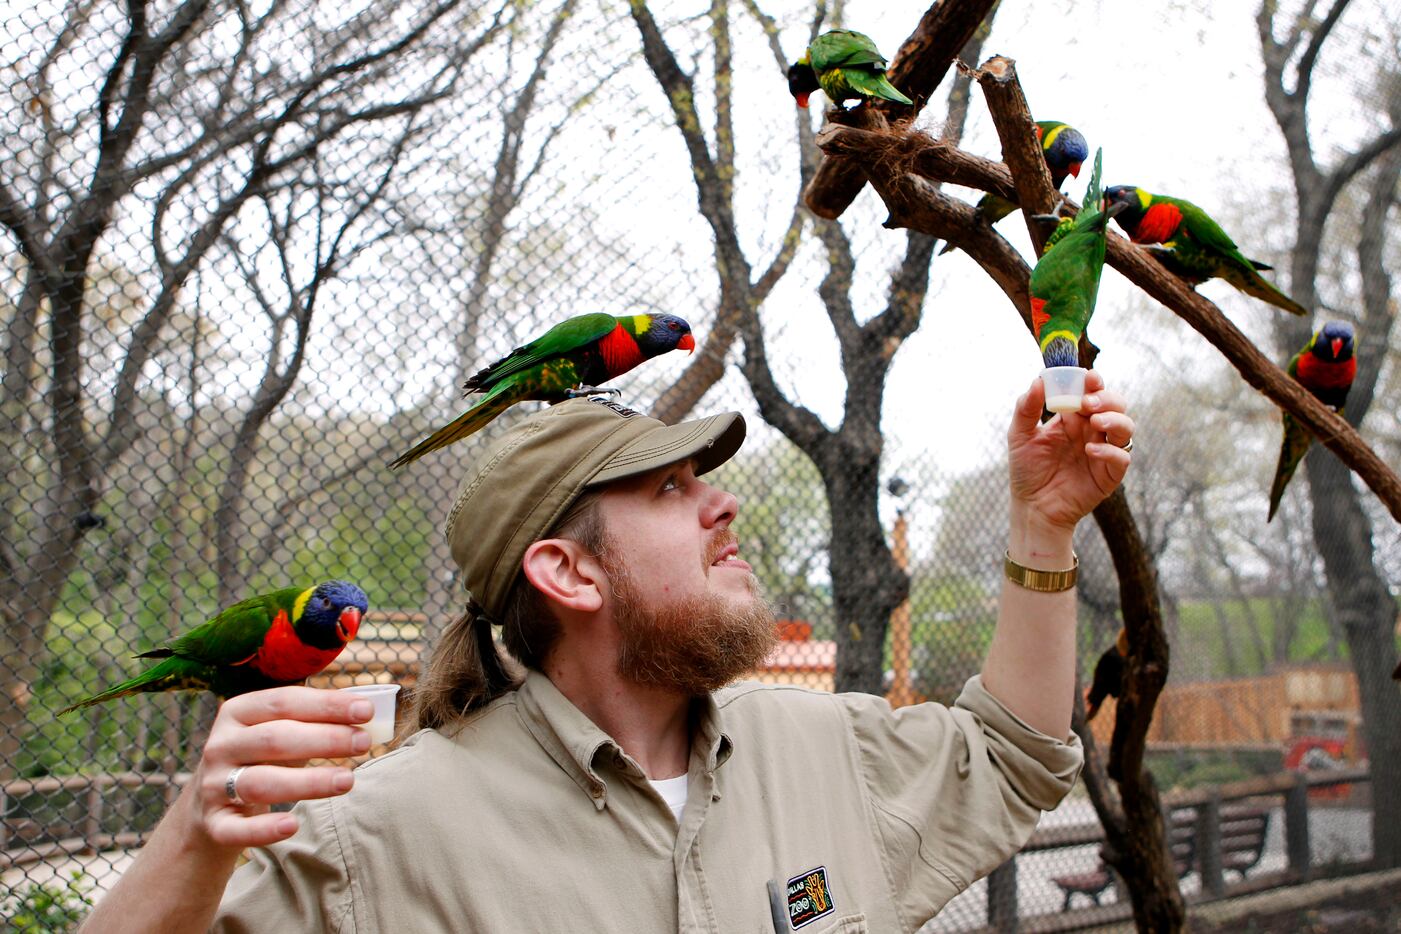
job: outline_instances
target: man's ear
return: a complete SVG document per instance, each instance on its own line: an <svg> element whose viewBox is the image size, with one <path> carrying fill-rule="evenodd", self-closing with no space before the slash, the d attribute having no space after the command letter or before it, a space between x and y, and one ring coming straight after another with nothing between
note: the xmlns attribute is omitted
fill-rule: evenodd
<svg viewBox="0 0 1401 934"><path fill-rule="evenodd" d="M531 544L524 555L522 568L527 580L548 599L566 608L583 613L597 612L603 605L602 585L604 577L600 562L578 543L569 539L542 539Z"/></svg>

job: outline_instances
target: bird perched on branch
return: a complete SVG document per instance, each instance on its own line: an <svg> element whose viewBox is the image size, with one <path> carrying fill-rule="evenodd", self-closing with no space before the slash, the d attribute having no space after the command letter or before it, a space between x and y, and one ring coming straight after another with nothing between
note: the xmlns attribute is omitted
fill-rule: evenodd
<svg viewBox="0 0 1401 934"><path fill-rule="evenodd" d="M311 588L288 588L247 599L228 608L206 622L162 646L135 657L161 660L140 674L62 710L60 714L133 693L181 690L210 690L222 699L265 688L301 683L330 664L356 634L369 602L360 587L344 581L328 581Z"/></svg>
<svg viewBox="0 0 1401 934"><path fill-rule="evenodd" d="M1306 315L1306 309L1263 278L1259 272L1271 270L1271 266L1244 256L1229 235L1201 208L1185 200L1154 194L1133 186L1113 186L1106 191L1106 199L1112 204L1123 204L1124 208L1115 219L1135 243L1147 245L1169 269L1194 285L1212 278L1222 278L1240 291L1295 315Z"/></svg>
<svg viewBox="0 0 1401 934"><path fill-rule="evenodd" d="M1079 365L1078 343L1093 313L1106 250L1106 230L1108 219L1120 208L1107 207L1100 196L1101 152L1097 150L1094 167L1083 206L1075 219L1038 215L1037 220L1058 222L1031 274L1029 288L1033 328L1046 367Z"/></svg>
<svg viewBox="0 0 1401 934"><path fill-rule="evenodd" d="M799 107L807 108L810 93L821 89L836 107L853 98L862 102L875 98L913 106L913 101L893 86L885 75L886 60L869 37L856 31L839 29L827 32L814 39L801 58L790 66L787 73L789 88Z"/></svg>
<svg viewBox="0 0 1401 934"><path fill-rule="evenodd" d="M1324 324L1290 360L1286 368L1288 373L1323 403L1341 414L1356 373L1353 327L1345 322L1331 321ZM1313 440L1311 432L1287 411L1282 413L1283 437L1279 459L1270 492L1268 521L1272 520L1277 511L1286 487Z"/></svg>
<svg viewBox="0 0 1401 934"><path fill-rule="evenodd" d="M617 317L606 313L593 313L569 318L470 377L464 385L465 395L483 394L475 405L392 462L391 467L398 468L440 448L473 434L515 403L530 400L554 402L602 391L598 387L604 382L624 374L646 360L675 349L694 351L696 345L688 322L672 314L641 314Z"/></svg>
<svg viewBox="0 0 1401 934"><path fill-rule="evenodd" d="M1083 162L1089 155L1087 142L1081 133L1069 125L1056 121L1038 121L1035 125L1038 139L1055 188L1058 190L1068 177L1078 177ZM1015 203L992 193L987 193L977 203L975 210L975 220L991 226L1013 212L1017 207ZM940 251L941 255L958 248L956 244L950 242Z"/></svg>
<svg viewBox="0 0 1401 934"><path fill-rule="evenodd" d="M1126 630L1121 628L1114 644L1101 655L1096 664L1091 684L1085 693L1086 722L1093 720L1106 698L1111 696L1117 698L1121 695L1124 663L1128 652L1128 646Z"/></svg>

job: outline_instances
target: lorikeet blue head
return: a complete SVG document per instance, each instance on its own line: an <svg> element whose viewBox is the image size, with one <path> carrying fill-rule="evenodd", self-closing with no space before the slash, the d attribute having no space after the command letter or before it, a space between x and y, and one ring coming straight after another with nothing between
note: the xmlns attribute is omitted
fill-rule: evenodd
<svg viewBox="0 0 1401 934"><path fill-rule="evenodd" d="M820 89L818 79L806 56L789 66L787 76L789 89L800 108L807 108L810 94Z"/></svg>
<svg viewBox="0 0 1401 934"><path fill-rule="evenodd" d="M1116 204L1123 205L1115 217L1120 226L1132 237L1151 203L1151 196L1135 186L1127 185L1111 186L1104 192L1105 210Z"/></svg>
<svg viewBox="0 0 1401 934"><path fill-rule="evenodd" d="M1352 358L1354 334L1351 324L1340 321L1328 321L1318 332L1311 343L1311 354L1326 362L1342 362Z"/></svg>
<svg viewBox="0 0 1401 934"><path fill-rule="evenodd" d="M644 356L649 358L676 349L694 351L695 345L690 326L683 318L669 314L651 315L650 327L637 338L638 346Z"/></svg>
<svg viewBox="0 0 1401 934"><path fill-rule="evenodd" d="M1083 135L1077 130L1067 125L1062 124L1041 133L1044 158L1058 184L1068 175L1077 178L1082 164L1088 158L1088 144Z"/></svg>
<svg viewBox="0 0 1401 934"><path fill-rule="evenodd" d="M343 581L328 581L315 587L300 614L293 620L293 627L301 640L311 646L323 649L338 648L354 638L368 605L366 594L356 585Z"/></svg>

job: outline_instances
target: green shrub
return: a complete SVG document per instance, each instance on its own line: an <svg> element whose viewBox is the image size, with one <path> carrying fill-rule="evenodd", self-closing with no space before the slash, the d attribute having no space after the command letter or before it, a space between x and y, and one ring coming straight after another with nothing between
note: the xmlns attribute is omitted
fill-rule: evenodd
<svg viewBox="0 0 1401 934"><path fill-rule="evenodd" d="M0 907L4 912L4 931L8 934L56 934L74 930L95 904L85 891L91 887L91 881L82 870L75 870L66 882L33 883L16 889Z"/></svg>

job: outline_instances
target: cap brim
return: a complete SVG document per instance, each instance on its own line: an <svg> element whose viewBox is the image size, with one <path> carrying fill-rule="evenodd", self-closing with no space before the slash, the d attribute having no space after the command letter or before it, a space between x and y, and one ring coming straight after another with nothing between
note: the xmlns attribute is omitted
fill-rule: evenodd
<svg viewBox="0 0 1401 934"><path fill-rule="evenodd" d="M731 458L739 449L746 435L746 423L738 412L727 412L701 419L658 428L639 437L612 456L586 485L594 486L637 475L686 460L694 460L697 476L713 470Z"/></svg>

